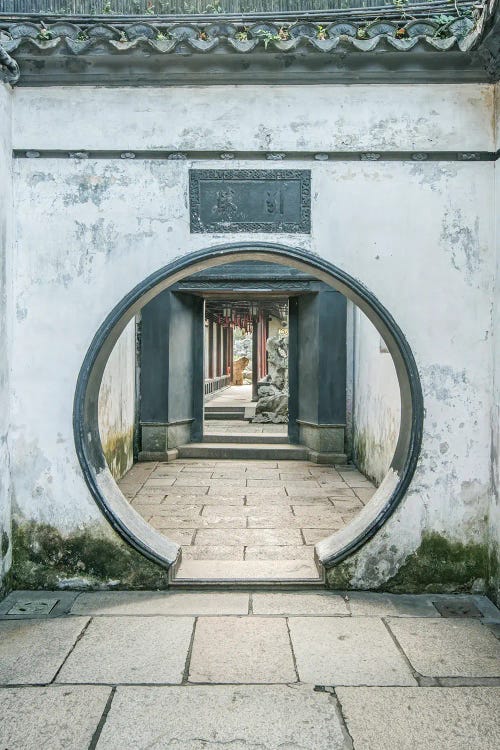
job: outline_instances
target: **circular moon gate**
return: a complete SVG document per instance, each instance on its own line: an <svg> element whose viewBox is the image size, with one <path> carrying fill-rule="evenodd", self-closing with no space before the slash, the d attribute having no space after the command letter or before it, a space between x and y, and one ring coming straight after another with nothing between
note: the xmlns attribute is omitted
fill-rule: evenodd
<svg viewBox="0 0 500 750"><path fill-rule="evenodd" d="M398 378L401 400L401 416L399 436L390 469L392 480L384 490L385 481L377 492L378 501L368 503L364 510L361 525L355 520L344 529L321 542L317 550L319 562L327 568L339 563L366 543L385 523L404 496L415 470L420 450L423 427L423 400L418 370L411 350L402 332L389 312L363 284L330 263L303 250L278 244L248 242L219 245L185 255L150 275L121 300L107 317L97 332L88 350L79 373L74 400L73 423L76 450L89 490L103 513L114 529L125 541L146 557L164 567L170 567L178 558L179 546L159 534L135 512L119 490L108 469L100 440L98 421L98 396L105 366L112 350L125 327L144 305L165 289L197 271L232 262L254 260L271 262L305 271L341 292L363 311L383 338L393 359Z"/></svg>

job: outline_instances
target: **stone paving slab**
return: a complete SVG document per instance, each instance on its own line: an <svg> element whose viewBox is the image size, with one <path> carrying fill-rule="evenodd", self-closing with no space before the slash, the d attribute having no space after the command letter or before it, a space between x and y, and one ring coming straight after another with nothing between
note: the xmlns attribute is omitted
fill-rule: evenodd
<svg viewBox="0 0 500 750"><path fill-rule="evenodd" d="M279 508L284 507L290 507L294 501L284 493L285 491L279 488L272 490L263 491L252 488L246 488L246 500L245 502L246 506L254 506L275 507ZM301 497L301 504L303 501Z"/></svg>
<svg viewBox="0 0 500 750"><path fill-rule="evenodd" d="M437 617L438 613L432 602L434 597L430 595L395 595L380 593L346 592L350 610L355 616L377 616L384 617L392 615L418 617Z"/></svg>
<svg viewBox="0 0 500 750"><path fill-rule="evenodd" d="M217 469L225 469L232 466L237 466L241 475L242 467L247 467L256 468L260 470L269 469L274 469L278 468L278 461L263 460L257 459L243 461L242 459L225 459L216 461L215 464Z"/></svg>
<svg viewBox="0 0 500 750"><path fill-rule="evenodd" d="M202 513L204 506L201 504L167 504L157 503L159 504L148 506L143 506L140 510L141 514L145 515L149 512L153 515L175 518L173 517L183 517L198 518ZM231 515L235 515L236 511L231 511Z"/></svg>
<svg viewBox="0 0 500 750"><path fill-rule="evenodd" d="M90 683L117 683L121 682L152 683L168 683L179 684L182 680L193 628L194 619L190 617L112 617L102 616L92 621L63 666L57 678L57 682Z"/></svg>
<svg viewBox="0 0 500 750"><path fill-rule="evenodd" d="M347 726L356 750L473 750L497 750L500 746L500 723L499 719L500 687L424 688L360 688L340 687L336 691Z"/></svg>
<svg viewBox="0 0 500 750"><path fill-rule="evenodd" d="M322 466L303 460L285 461L239 460L199 461L187 459L170 463L156 464L153 469L140 471L140 465L135 465L120 483L123 489L137 492L132 501L133 506L153 528L183 546L185 563L205 561L211 564L211 573L202 577L212 580L217 563L228 574L227 561L246 562L290 563L292 548L297 549L295 563L312 562L314 553L311 546L345 526L364 505L349 483L363 484L363 491L373 486L358 472L345 470L345 478L332 466ZM273 574L270 567L260 566L267 578L278 580L276 569ZM279 547L288 547L287 557L279 558ZM246 564L239 569L248 571L255 575L255 570ZM200 565L190 567L189 576L196 569L202 570ZM289 570L286 564L285 579L289 581ZM244 548L252 548L247 556ZM266 546L270 553L265 556Z"/></svg>
<svg viewBox="0 0 500 750"><path fill-rule="evenodd" d="M71 614L104 615L227 615L247 614L249 594L240 592L159 592L141 591L135 592L123 591L107 592L83 593L79 595L71 610Z"/></svg>
<svg viewBox="0 0 500 750"><path fill-rule="evenodd" d="M189 546L182 547L182 560L243 560L245 549L243 546L212 545L195 545Z"/></svg>
<svg viewBox="0 0 500 750"><path fill-rule="evenodd" d="M344 734L335 706L335 699L327 694L315 692L310 687L256 686L190 686L161 688L118 688L96 750L155 750L205 750L218 747L232 750L348 750L350 745Z"/></svg>
<svg viewBox="0 0 500 750"><path fill-rule="evenodd" d="M253 614L274 615L313 615L348 616L349 612L345 600L339 595L328 593L306 593L285 592L281 593L253 593L252 598Z"/></svg>
<svg viewBox="0 0 500 750"><path fill-rule="evenodd" d="M490 630L477 621L465 619L448 619L390 618L386 621L416 671L423 675L450 677L500 677L500 644Z"/></svg>
<svg viewBox="0 0 500 750"><path fill-rule="evenodd" d="M171 528L165 524L165 527L162 526L161 530L164 536L180 545L192 545L197 529L196 528L186 529L179 529Z"/></svg>
<svg viewBox="0 0 500 750"><path fill-rule="evenodd" d="M180 496L184 495L191 496L199 496L201 495L206 496L208 488L208 483L203 486L184 486L176 484L169 487L164 488L165 497L173 495L176 496ZM224 494L219 492L218 494Z"/></svg>
<svg viewBox="0 0 500 750"><path fill-rule="evenodd" d="M181 486L204 487L207 492L209 485L215 486L212 484L217 480L212 480L208 477L204 475L195 475L191 476L187 475L179 475L175 480L175 485L172 490L173 493L177 487ZM243 486L245 486L243 482Z"/></svg>
<svg viewBox="0 0 500 750"><path fill-rule="evenodd" d="M210 618L201 617L197 621L195 632L188 680L192 683L291 683L297 681L286 623L285 619L228 617Z"/></svg>
<svg viewBox="0 0 500 750"><path fill-rule="evenodd" d="M300 679L303 682L322 685L390 685L409 686L417 684L409 668L383 623L377 618L292 617L289 621L290 633Z"/></svg>
<svg viewBox="0 0 500 750"><path fill-rule="evenodd" d="M154 474L149 478L147 479L143 486L144 490L161 488L170 486L177 481L177 475L164 475L159 477L155 477Z"/></svg>
<svg viewBox="0 0 500 750"><path fill-rule="evenodd" d="M305 528L301 529L304 540L306 545L314 545L318 542L326 538L331 535L336 531L343 527L344 524L339 522L334 528L326 529L307 529Z"/></svg>
<svg viewBox="0 0 500 750"><path fill-rule="evenodd" d="M49 687L32 687L4 689L0 691L0 747L4 750L55 750L80 750L89 746L111 692L110 688L97 686L64 686L51 686Z"/></svg>
<svg viewBox="0 0 500 750"><path fill-rule="evenodd" d="M1 621L0 626L0 685L47 683L52 680L80 634L89 621L86 617L71 618Z"/></svg>
<svg viewBox="0 0 500 750"><path fill-rule="evenodd" d="M255 497L262 497L266 502L270 502L273 498L279 499L287 496L284 486L278 487L259 487L252 486L243 488L246 498ZM211 487L209 493L215 493L217 490Z"/></svg>
<svg viewBox="0 0 500 750"><path fill-rule="evenodd" d="M280 479L285 482L287 481L314 481L315 477L306 470L295 469L295 471L288 471L279 469L275 471L277 471Z"/></svg>
<svg viewBox="0 0 500 750"><path fill-rule="evenodd" d="M323 486L316 485L313 483L304 482L303 484L309 486L305 487L292 487L289 483L285 485L287 495L292 498L313 497L323 498L326 497L355 497L354 491L348 488L346 489L323 485Z"/></svg>
<svg viewBox="0 0 500 750"><path fill-rule="evenodd" d="M267 546L248 546L244 548L244 558L247 560L297 560L295 561L314 559L314 549L312 546L300 545L269 545Z"/></svg>
<svg viewBox="0 0 500 750"><path fill-rule="evenodd" d="M158 464L154 472L155 476L168 476L173 474L177 474L185 470L186 467L179 461L163 464ZM190 467L189 471L194 471L192 472L200 471L204 472L213 471L208 467ZM135 464L134 468L141 465L142 464Z"/></svg>
<svg viewBox="0 0 500 750"><path fill-rule="evenodd" d="M196 543L203 545L229 545L246 546L251 545L255 546L270 545L300 545L302 542L301 534L299 529L234 529L230 535L224 529L200 529L196 536Z"/></svg>
<svg viewBox="0 0 500 750"><path fill-rule="evenodd" d="M288 560L284 559L271 561L267 559L263 560L221 560L215 559L205 560L183 559L176 573L176 582L182 582L188 581L192 583L198 580L236 582L240 580L263 580L272 582L299 581L306 581L317 582L321 579L316 565L312 557L304 560Z"/></svg>
<svg viewBox="0 0 500 750"><path fill-rule="evenodd" d="M244 507L244 494L230 495L218 494L198 496L181 496L173 494L167 494L162 501L162 506L167 507L170 505L177 505L182 504L184 500L188 504L197 504L221 506L229 506Z"/></svg>
<svg viewBox="0 0 500 750"><path fill-rule="evenodd" d="M172 514L168 515L156 515L151 517L150 522L154 528L159 529L172 526L178 528L195 528L199 529L210 528L216 528L236 530L237 529L245 529L247 526L246 518L231 516L207 519L209 518L189 515L184 517Z"/></svg>
<svg viewBox="0 0 500 750"><path fill-rule="evenodd" d="M157 488L155 489L151 489L147 491L142 491L138 496L134 497L132 503L133 507L136 507L153 503L161 503L165 495L166 489Z"/></svg>
<svg viewBox="0 0 500 750"><path fill-rule="evenodd" d="M250 505L228 507L223 505L209 505L203 506L202 517L209 518L230 514L236 516L245 517L256 514L261 515L267 514L271 516L280 515L284 517L289 517L292 513L290 505L284 504L281 506L262 507L248 506Z"/></svg>
<svg viewBox="0 0 500 750"><path fill-rule="evenodd" d="M358 498L364 503L368 502L372 498L376 491L376 488L364 488L356 487L355 492Z"/></svg>
<svg viewBox="0 0 500 750"><path fill-rule="evenodd" d="M231 478L240 479L242 476L242 469L236 465L233 465L224 469L215 469L212 474L212 479L220 479L231 480ZM270 469L265 471L273 472L278 470Z"/></svg>
<svg viewBox="0 0 500 750"><path fill-rule="evenodd" d="M291 505L290 506L293 510L297 509L299 510L314 509L320 512L324 510L331 510L335 507L333 501L328 497L321 498L311 497L305 498L289 498L288 501Z"/></svg>
<svg viewBox="0 0 500 750"><path fill-rule="evenodd" d="M319 513L313 510L309 511L300 509L295 511L296 522L302 527L313 528L330 528L342 523L342 515L333 509L326 509Z"/></svg>
<svg viewBox="0 0 500 750"><path fill-rule="evenodd" d="M272 513L268 511L262 512L255 512L247 517L247 528L272 528L276 529L297 528L301 528L301 523L292 513L291 509L284 510Z"/></svg>
<svg viewBox="0 0 500 750"><path fill-rule="evenodd" d="M335 509L340 513L348 512L352 511L356 513L363 508L363 503L357 498L346 498L330 497L329 501ZM302 503L302 499L300 502Z"/></svg>
<svg viewBox="0 0 500 750"><path fill-rule="evenodd" d="M247 479L247 487L260 488L281 488L285 486L284 482L278 479L256 478L258 479Z"/></svg>

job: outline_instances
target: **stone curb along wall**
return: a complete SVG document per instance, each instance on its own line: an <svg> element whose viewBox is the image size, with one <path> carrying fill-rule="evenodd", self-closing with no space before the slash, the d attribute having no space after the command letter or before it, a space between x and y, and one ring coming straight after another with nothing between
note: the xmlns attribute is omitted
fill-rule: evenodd
<svg viewBox="0 0 500 750"><path fill-rule="evenodd" d="M357 162L312 160L312 235L206 235L189 233L188 168L201 166L199 160L127 158L136 151L257 151L261 153L295 151L493 151L493 87L488 85L393 86L255 86L155 89L121 89L85 87L17 88L13 97L13 147L21 151L66 150L122 150L123 158L15 158L13 167L15 192L11 382L12 426L9 441L19 552L13 575L16 585L165 586L165 573L125 546L113 533L88 492L75 452L72 430L72 405L78 372L93 335L113 306L141 280L179 255L225 242L259 241L284 243L316 253L362 281L391 312L412 346L422 381L426 409L422 452L417 471L405 500L379 533L365 547L327 575L331 587L384 588L391 590L457 590L486 587L487 516L491 498L491 424L493 369L492 303L495 277L493 192L494 162L366 160ZM261 168L283 168L283 162L264 162ZM233 160L226 167L245 168L249 162ZM221 161L202 161L202 167L220 167ZM39 557L42 539L50 554ZM286 169L298 166L287 158Z"/></svg>

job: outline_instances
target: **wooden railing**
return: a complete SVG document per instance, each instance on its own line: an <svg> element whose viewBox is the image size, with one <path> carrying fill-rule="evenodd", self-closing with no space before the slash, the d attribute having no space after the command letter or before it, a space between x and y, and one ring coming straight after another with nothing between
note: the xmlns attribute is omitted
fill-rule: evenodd
<svg viewBox="0 0 500 750"><path fill-rule="evenodd" d="M205 396L209 396L214 394L218 391L230 386L230 375L223 375L218 377L210 379L206 379L204 382L204 392Z"/></svg>

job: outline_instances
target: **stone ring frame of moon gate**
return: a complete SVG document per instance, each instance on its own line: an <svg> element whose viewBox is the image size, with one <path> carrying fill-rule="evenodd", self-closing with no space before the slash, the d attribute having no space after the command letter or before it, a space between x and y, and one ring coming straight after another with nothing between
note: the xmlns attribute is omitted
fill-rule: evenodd
<svg viewBox="0 0 500 750"><path fill-rule="evenodd" d="M241 242L214 246L183 256L155 272L139 284L112 310L95 335L86 355L78 377L74 401L73 422L76 450L89 490L109 523L126 542L149 559L165 568L175 567L180 562L180 546L157 532L139 516L122 494L108 469L100 440L98 420L98 398L103 372L110 354L125 326L142 307L159 293L192 273L230 262L256 260L291 266L309 273L341 292L361 309L375 326L387 345L396 369L401 397L401 425L395 452L389 471L372 499L349 525L316 545L317 561L326 568L333 567L359 549L378 532L404 497L416 468L421 446L424 414L422 390L415 360L406 338L389 312L365 286L342 270L328 262L303 250L279 244L256 242Z"/></svg>

